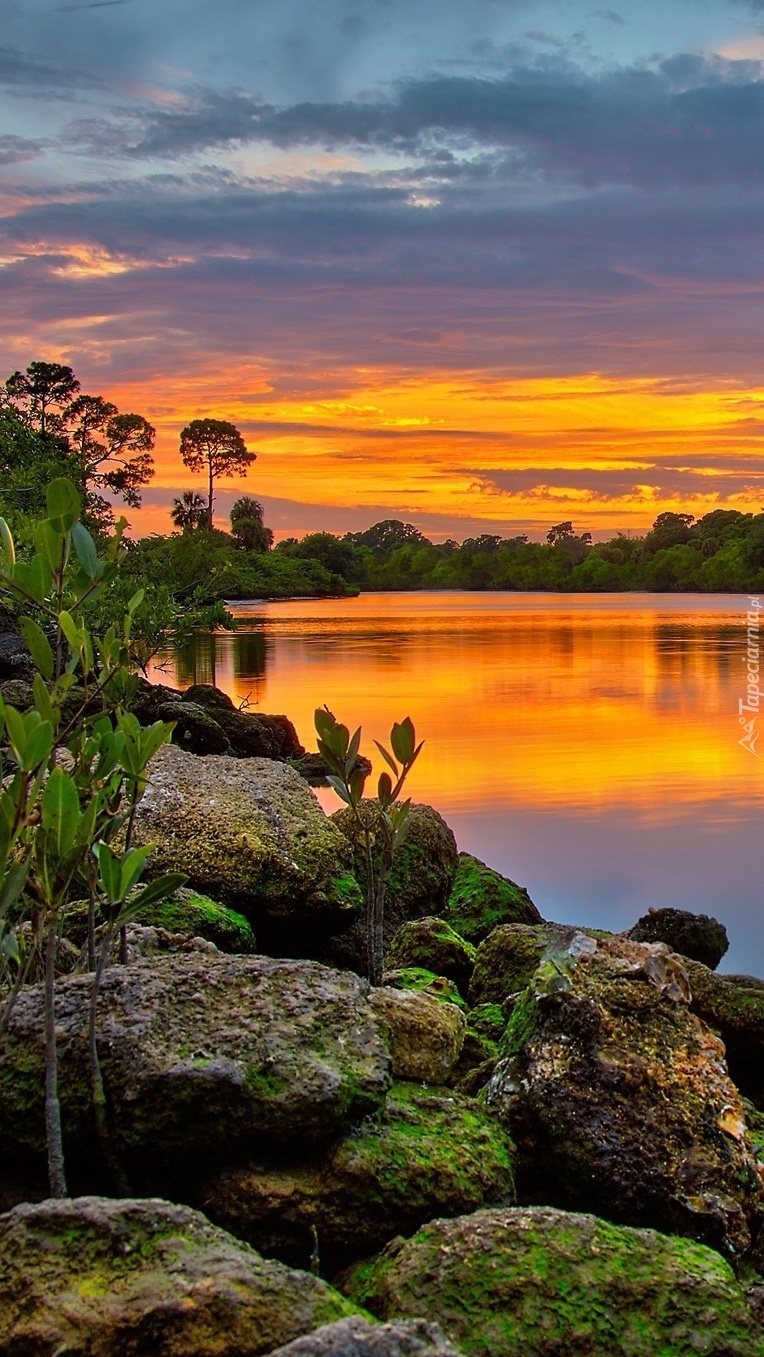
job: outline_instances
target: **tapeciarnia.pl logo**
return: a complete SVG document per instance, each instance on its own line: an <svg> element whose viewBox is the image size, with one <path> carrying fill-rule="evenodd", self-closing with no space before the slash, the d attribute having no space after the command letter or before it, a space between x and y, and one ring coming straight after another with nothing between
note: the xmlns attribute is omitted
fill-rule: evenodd
<svg viewBox="0 0 764 1357"><path fill-rule="evenodd" d="M737 742L758 758L761 757L756 748L760 732L756 724L760 709L761 692L759 684L760 678L760 621L761 603L759 597L749 596L746 617L746 650L741 658L746 667L746 696L738 700L739 722L746 734Z"/></svg>

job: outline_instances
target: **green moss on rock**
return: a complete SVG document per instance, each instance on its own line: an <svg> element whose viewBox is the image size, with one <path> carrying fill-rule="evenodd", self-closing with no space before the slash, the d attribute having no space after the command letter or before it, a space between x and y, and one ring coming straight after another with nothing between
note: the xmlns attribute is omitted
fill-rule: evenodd
<svg viewBox="0 0 764 1357"><path fill-rule="evenodd" d="M326 1323L361 1313L357 1307L317 1278L263 1258L194 1211L157 1200L113 1200L93 1197L20 1206L0 1218L0 1306L3 1352L23 1354L81 1353L139 1357L258 1357Z"/></svg>
<svg viewBox="0 0 764 1357"><path fill-rule="evenodd" d="M376 1261L353 1270L342 1283L350 1296L382 1319L420 1316L438 1321L449 1338L472 1357L645 1357L762 1357L764 1337L729 1266L714 1251L685 1240L609 1224L594 1217L538 1207L480 1211L451 1221L433 1220L409 1240L394 1241Z"/></svg>
<svg viewBox="0 0 764 1357"><path fill-rule="evenodd" d="M472 1007L488 1004L503 1004L509 995L526 988L536 971L552 935L552 926L545 924L534 926L511 922L495 928L478 949L469 992L469 1000Z"/></svg>
<svg viewBox="0 0 764 1357"><path fill-rule="evenodd" d="M476 952L474 947L459 936L445 920L430 915L421 919L409 921L401 926L394 936L385 956L386 969L393 970L412 967L420 967L452 980L462 993L466 994L474 965Z"/></svg>
<svg viewBox="0 0 764 1357"><path fill-rule="evenodd" d="M489 867L479 859L467 853L460 853L457 870L443 917L461 937L474 944L482 942L494 928L506 923L538 924L542 922L542 917L525 889Z"/></svg>
<svg viewBox="0 0 764 1357"><path fill-rule="evenodd" d="M233 953L253 953L256 948L255 937L250 923L242 914L203 895L188 888L181 888L171 898L136 911L133 917L135 923L162 928L170 933L190 938L201 937L214 943L221 951Z"/></svg>
<svg viewBox="0 0 764 1357"><path fill-rule="evenodd" d="M397 989L402 989L425 993L437 999L454 1005L464 1011L468 1008L453 981L422 967L410 966L385 972L383 980L384 985Z"/></svg>
<svg viewBox="0 0 764 1357"><path fill-rule="evenodd" d="M447 1089L394 1083L381 1115L365 1120L323 1154L269 1168L261 1164L229 1169L198 1181L195 1191L208 1216L265 1252L302 1266L307 1265L315 1228L323 1265L333 1269L376 1249L400 1232L409 1233L431 1217L456 1215L482 1206L515 1201L511 1140L483 1106Z"/></svg>

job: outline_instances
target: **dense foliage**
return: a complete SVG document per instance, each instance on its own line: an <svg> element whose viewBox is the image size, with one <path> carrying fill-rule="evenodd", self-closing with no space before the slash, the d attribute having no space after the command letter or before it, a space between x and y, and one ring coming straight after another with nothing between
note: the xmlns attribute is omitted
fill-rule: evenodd
<svg viewBox="0 0 764 1357"><path fill-rule="evenodd" d="M331 560L337 573L363 590L463 589L488 590L711 592L758 592L764 589L764 515L721 509L710 512L697 521L689 514L661 513L645 537L618 535L606 541L592 543L590 533L576 534L570 521L552 527L545 543L531 542L524 536L483 535L463 541L434 544L413 526L389 519L365 531L337 538L315 533L298 543L280 542L274 554Z"/></svg>

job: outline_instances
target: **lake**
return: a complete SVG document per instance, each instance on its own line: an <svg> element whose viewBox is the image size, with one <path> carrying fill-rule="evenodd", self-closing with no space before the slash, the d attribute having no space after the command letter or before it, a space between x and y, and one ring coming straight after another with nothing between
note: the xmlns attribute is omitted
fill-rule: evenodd
<svg viewBox="0 0 764 1357"><path fill-rule="evenodd" d="M451 824L459 845L526 886L545 918L621 930L651 906L671 906L714 914L728 927L731 947L720 969L764 975L764 894L760 844L764 795L764 738L756 751L756 715L747 714L755 750L743 746L738 704L745 694L747 596L614 594L596 595L440 592L369 594L356 599L235 604L240 632L199 638L193 647L165 659L152 676L177 686L214 681L238 703L291 716L306 747L314 747L313 710L324 703L351 728L363 725L363 750L374 754L373 737L385 741L392 721L410 715L426 744L409 782L414 799L432 803ZM333 809L332 793L322 792L322 803Z"/></svg>

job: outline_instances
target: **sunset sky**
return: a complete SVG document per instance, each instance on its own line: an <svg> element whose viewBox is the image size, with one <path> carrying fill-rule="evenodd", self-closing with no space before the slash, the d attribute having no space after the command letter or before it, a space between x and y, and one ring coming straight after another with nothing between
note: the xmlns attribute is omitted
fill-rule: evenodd
<svg viewBox="0 0 764 1357"><path fill-rule="evenodd" d="M88 393L104 395L157 425L157 475L132 522L138 532L168 528L167 507L179 490L202 486L178 461L178 433L187 420L205 415L234 421L259 457L245 482L221 482L220 519L242 487L262 500L276 534L357 529L383 517L407 518L436 540L492 532L541 534L564 518L598 536L645 529L662 510L761 509L764 491L764 0L653 0L605 9L577 0L193 0L1 0L0 378L36 358L70 363Z"/></svg>

